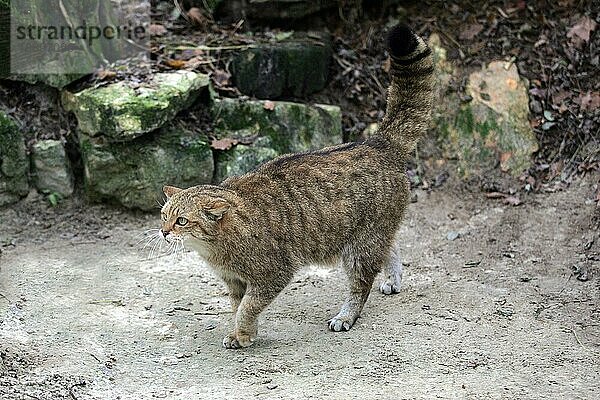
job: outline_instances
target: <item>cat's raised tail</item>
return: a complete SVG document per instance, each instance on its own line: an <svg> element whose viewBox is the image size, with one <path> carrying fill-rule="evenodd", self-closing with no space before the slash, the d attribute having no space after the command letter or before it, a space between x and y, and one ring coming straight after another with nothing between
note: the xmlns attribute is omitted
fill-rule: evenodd
<svg viewBox="0 0 600 400"><path fill-rule="evenodd" d="M424 135L430 123L433 98L433 81L434 63L431 51L422 38L406 25L400 24L391 29L387 38L387 45L391 60L391 82L388 93L386 113L379 130L378 135L390 141L394 150L398 152L399 156L405 158L413 151L419 138Z"/></svg>

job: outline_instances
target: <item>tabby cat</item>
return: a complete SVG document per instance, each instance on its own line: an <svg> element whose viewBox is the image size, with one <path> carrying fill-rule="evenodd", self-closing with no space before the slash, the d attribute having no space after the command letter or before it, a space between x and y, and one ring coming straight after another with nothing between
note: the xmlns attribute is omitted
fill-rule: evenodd
<svg viewBox="0 0 600 400"><path fill-rule="evenodd" d="M386 114L376 135L364 141L344 144L304 153L281 156L244 175L228 178L218 186L205 185L182 189L165 185L164 192L168 200L162 208L162 236L169 242L185 239L227 284L236 326L222 341L225 348L238 348L250 346L257 336L257 318L290 281L298 269L308 264L327 264L341 261L349 277L349 293L338 314L328 321L329 328L336 332L349 330L359 316L378 272L385 268L385 277L379 288L383 294L397 293L401 282L402 265L398 251L396 235L409 200L409 185L405 171L407 158L429 125L432 102L432 74L434 70L432 55L425 42L408 27L400 25L392 29L387 38L391 62L391 83L388 94Z"/></svg>

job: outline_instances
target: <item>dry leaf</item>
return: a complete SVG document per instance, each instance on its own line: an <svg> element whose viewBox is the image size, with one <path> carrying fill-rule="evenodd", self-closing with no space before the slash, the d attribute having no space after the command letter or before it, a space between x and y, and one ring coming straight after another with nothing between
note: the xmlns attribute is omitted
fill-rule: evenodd
<svg viewBox="0 0 600 400"><path fill-rule="evenodd" d="M383 72L389 73L391 66L391 59L389 58L387 58L384 62L382 66L382 69L385 71Z"/></svg>
<svg viewBox="0 0 600 400"><path fill-rule="evenodd" d="M474 23L467 26L467 28L462 31L459 35L460 39L467 40L471 40L480 33L483 29L483 25L482 25L478 23Z"/></svg>
<svg viewBox="0 0 600 400"><path fill-rule="evenodd" d="M570 92L563 90L559 91L559 92L552 95L552 99L553 103L555 106L559 106L570 96Z"/></svg>
<svg viewBox="0 0 600 400"><path fill-rule="evenodd" d="M210 147L216 150L223 150L223 151L231 149L231 148L239 143L239 141L235 139L229 138L223 138L221 139L216 139L211 142Z"/></svg>
<svg viewBox="0 0 600 400"><path fill-rule="evenodd" d="M206 25L207 19L200 8L194 7L192 7L187 13L190 22L194 25L198 26L202 26Z"/></svg>
<svg viewBox="0 0 600 400"><path fill-rule="evenodd" d="M580 46L586 42L588 42L590 38L590 33L596 29L597 23L592 19L586 16L583 16L576 25L575 25L567 32L567 36L575 45Z"/></svg>
<svg viewBox="0 0 600 400"><path fill-rule="evenodd" d="M508 196L504 198L503 202L506 204L512 205L513 206L517 206L522 204L522 202L519 197L520 196Z"/></svg>
<svg viewBox="0 0 600 400"><path fill-rule="evenodd" d="M512 153L510 152L505 152L500 155L500 159L501 163L505 163L507 161L512 157Z"/></svg>
<svg viewBox="0 0 600 400"><path fill-rule="evenodd" d="M486 197L491 199L495 199L504 198L507 196L506 194L498 192L488 192L490 193L486 193Z"/></svg>
<svg viewBox="0 0 600 400"><path fill-rule="evenodd" d="M99 80L103 80L112 79L116 77L117 75L117 73L113 71L103 69L97 72L97 76Z"/></svg>
<svg viewBox="0 0 600 400"><path fill-rule="evenodd" d="M206 64L206 60L202 57L195 56L185 62L185 68L188 69L195 69L199 67L201 65Z"/></svg>
<svg viewBox="0 0 600 400"><path fill-rule="evenodd" d="M600 92L589 92L586 94L582 94L578 97L577 101L579 104L582 111L594 111L600 107Z"/></svg>
<svg viewBox="0 0 600 400"><path fill-rule="evenodd" d="M213 72L212 77L216 85L220 87L228 86L231 84L230 80L232 75L225 71L220 69L217 69Z"/></svg>
<svg viewBox="0 0 600 400"><path fill-rule="evenodd" d="M167 65L172 68L177 69L181 69L185 67L186 65L186 61L180 60L178 60L168 59L166 62Z"/></svg>
<svg viewBox="0 0 600 400"><path fill-rule="evenodd" d="M162 36L166 34L167 30L163 25L159 24L150 24L148 28L148 30L151 36Z"/></svg>
<svg viewBox="0 0 600 400"><path fill-rule="evenodd" d="M500 154L500 161L501 169L503 172L507 172L510 169L508 165L507 166L507 161L512 157L512 153L510 152L504 152Z"/></svg>
<svg viewBox="0 0 600 400"><path fill-rule="evenodd" d="M274 110L275 106L275 103L272 101L267 100L267 101L264 102L263 108L270 111Z"/></svg>

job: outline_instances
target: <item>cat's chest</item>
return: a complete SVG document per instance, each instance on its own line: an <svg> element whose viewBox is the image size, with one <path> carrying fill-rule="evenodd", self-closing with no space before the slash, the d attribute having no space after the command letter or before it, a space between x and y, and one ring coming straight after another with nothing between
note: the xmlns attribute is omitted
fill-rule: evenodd
<svg viewBox="0 0 600 400"><path fill-rule="evenodd" d="M190 238L186 240L188 246L192 249L204 260L208 262L212 258L211 256L212 254L208 248L206 243L202 241L192 238Z"/></svg>

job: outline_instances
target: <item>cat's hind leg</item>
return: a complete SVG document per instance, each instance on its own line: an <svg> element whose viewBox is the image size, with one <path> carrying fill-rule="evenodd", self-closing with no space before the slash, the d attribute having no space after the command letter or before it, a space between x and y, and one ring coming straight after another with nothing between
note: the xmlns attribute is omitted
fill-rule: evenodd
<svg viewBox="0 0 600 400"><path fill-rule="evenodd" d="M364 247L362 252L350 250L343 255L343 261L350 283L350 293L337 315L328 321L329 329L336 332L347 331L351 328L359 316L369 295L373 283L376 276L388 258L387 251L376 251L372 248L366 249Z"/></svg>
<svg viewBox="0 0 600 400"><path fill-rule="evenodd" d="M245 294L247 285L246 283L239 279L231 277L223 278L223 279L227 286L233 314L235 315L242 300Z"/></svg>
<svg viewBox="0 0 600 400"><path fill-rule="evenodd" d="M400 254L399 242L397 239L392 247L389 261L384 269L384 278L379 287L379 291L385 295L389 295L399 293L402 280L403 266Z"/></svg>

